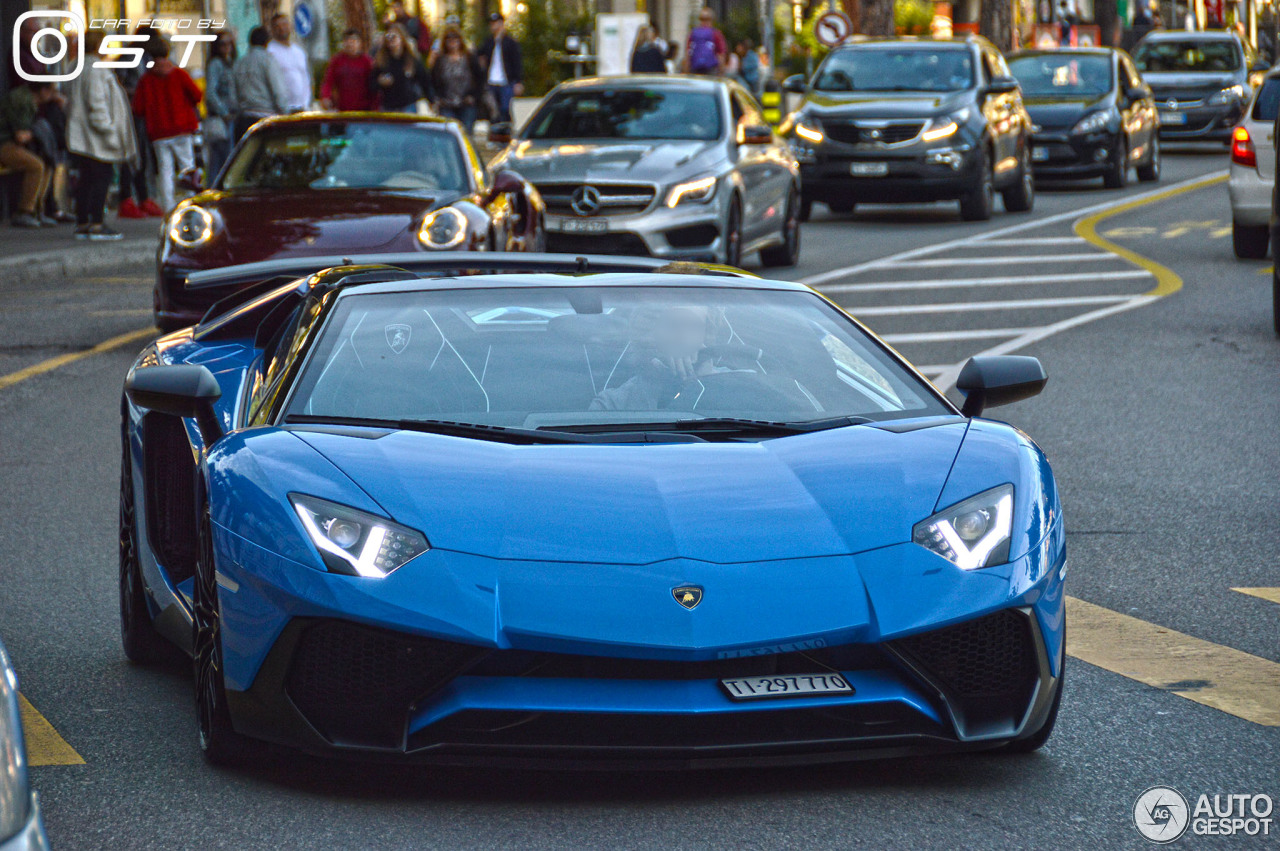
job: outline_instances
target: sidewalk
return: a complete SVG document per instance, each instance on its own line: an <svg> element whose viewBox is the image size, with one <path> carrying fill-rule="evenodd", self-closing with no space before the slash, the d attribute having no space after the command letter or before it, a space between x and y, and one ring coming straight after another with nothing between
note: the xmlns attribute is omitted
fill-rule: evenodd
<svg viewBox="0 0 1280 851"><path fill-rule="evenodd" d="M35 285L46 283L52 285L67 277L109 273L149 275L153 273L161 219L118 219L109 210L105 223L124 234L124 239L113 242L94 242L73 239L74 224L67 224L36 230L28 230L11 227L7 222L0 222L0 279L8 284Z"/></svg>

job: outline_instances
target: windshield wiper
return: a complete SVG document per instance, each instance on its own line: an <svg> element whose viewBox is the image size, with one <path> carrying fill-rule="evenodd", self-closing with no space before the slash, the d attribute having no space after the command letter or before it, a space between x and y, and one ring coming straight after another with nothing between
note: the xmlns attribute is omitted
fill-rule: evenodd
<svg viewBox="0 0 1280 851"><path fill-rule="evenodd" d="M659 428L638 431L634 429L612 430L626 432L622 438L609 434L577 433L557 427L543 428L535 430L512 427L430 419L390 419L318 415L292 414L285 417L284 424L345 426L410 431L487 440L511 444L596 443L645 443L704 442L702 438L679 432L660 434L645 433L665 431Z"/></svg>
<svg viewBox="0 0 1280 851"><path fill-rule="evenodd" d="M815 420L791 421L775 421L729 417L716 417L658 422L638 422L575 424L543 426L538 429L578 435L597 435L640 431L653 433L706 435L717 434L727 437L778 437L871 423L871 419L855 416L842 416Z"/></svg>

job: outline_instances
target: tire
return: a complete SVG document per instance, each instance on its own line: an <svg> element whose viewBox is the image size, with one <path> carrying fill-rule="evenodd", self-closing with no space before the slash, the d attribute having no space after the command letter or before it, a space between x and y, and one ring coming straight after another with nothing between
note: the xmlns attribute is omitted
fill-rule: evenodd
<svg viewBox="0 0 1280 851"><path fill-rule="evenodd" d="M1129 155L1127 143L1122 140L1118 146L1116 152L1108 166L1108 170L1103 177L1104 187L1110 189L1121 189L1126 186L1129 167Z"/></svg>
<svg viewBox="0 0 1280 851"><path fill-rule="evenodd" d="M809 221L811 217L813 203L812 199L806 197L801 195L799 210L799 221L803 223Z"/></svg>
<svg viewBox="0 0 1280 851"><path fill-rule="evenodd" d="M994 192L991 155L989 149L983 149L981 171L978 186L971 190L959 199L960 216L963 221L987 221L992 217L994 202Z"/></svg>
<svg viewBox="0 0 1280 851"><path fill-rule="evenodd" d="M1150 151L1146 163L1138 167L1136 171L1138 178L1141 182L1154 182L1159 180L1161 175L1161 156L1158 136L1153 135L1150 145Z"/></svg>
<svg viewBox="0 0 1280 851"><path fill-rule="evenodd" d="M842 215L850 215L856 210L856 202L850 201L839 201L837 202L828 202L827 205L832 213Z"/></svg>
<svg viewBox="0 0 1280 851"><path fill-rule="evenodd" d="M1272 278L1273 312L1273 326L1276 334L1280 336L1280 271L1273 270Z"/></svg>
<svg viewBox="0 0 1280 851"><path fill-rule="evenodd" d="M730 208L724 232L724 262L726 266L741 267L742 255L742 208L740 200L735 196L730 203Z"/></svg>
<svg viewBox="0 0 1280 851"><path fill-rule="evenodd" d="M1007 212L1028 212L1032 210L1034 203L1034 179L1030 155L1030 148L1028 144L1024 149L1017 183L1002 191L1002 199L1004 207Z"/></svg>
<svg viewBox="0 0 1280 851"><path fill-rule="evenodd" d="M1270 237L1269 225L1243 225L1233 221L1232 230L1232 237L1233 249L1236 257L1242 259L1264 259L1267 254Z"/></svg>
<svg viewBox="0 0 1280 851"><path fill-rule="evenodd" d="M1012 741L999 750L1009 754L1026 754L1036 751L1045 745L1053 732L1059 711L1065 679L1065 672L1066 656L1064 651L1057 687L1049 713L1042 727L1029 737Z"/></svg>
<svg viewBox="0 0 1280 851"><path fill-rule="evenodd" d="M799 194L793 188L788 196L783 227L783 243L760 250L760 258L763 265L771 268L795 266L799 262L801 236L800 232L799 209L800 205Z"/></svg>
<svg viewBox="0 0 1280 851"><path fill-rule="evenodd" d="M232 767L249 763L256 749L250 740L234 731L227 706L223 672L223 657L220 628L220 608L214 562L211 521L207 504L202 507L199 536L199 553L194 585L193 604L193 665L195 677L195 693L200 747L207 762L214 766Z"/></svg>
<svg viewBox="0 0 1280 851"><path fill-rule="evenodd" d="M126 442L122 451L119 530L119 597L121 632L121 640L126 657L135 664L146 665L157 663L172 655L171 645L156 631L150 616L139 563L135 496L131 468L131 456Z"/></svg>

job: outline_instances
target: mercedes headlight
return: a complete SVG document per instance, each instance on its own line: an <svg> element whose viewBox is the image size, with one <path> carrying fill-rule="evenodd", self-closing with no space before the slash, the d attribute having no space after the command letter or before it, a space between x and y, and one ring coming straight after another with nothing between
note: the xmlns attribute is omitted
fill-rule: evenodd
<svg viewBox="0 0 1280 851"><path fill-rule="evenodd" d="M1244 95L1243 85L1237 84L1222 89L1220 92L1216 93L1209 98L1209 103L1213 105L1221 105L1242 100Z"/></svg>
<svg viewBox="0 0 1280 851"><path fill-rule="evenodd" d="M382 578L429 549L429 543L421 533L381 517L311 496L291 494L290 499L311 541L316 547L329 570L336 573Z"/></svg>
<svg viewBox="0 0 1280 851"><path fill-rule="evenodd" d="M194 247L211 240L214 230L214 218L210 212L199 206L193 205L179 206L170 216L167 231L170 238L182 247Z"/></svg>
<svg viewBox="0 0 1280 851"><path fill-rule="evenodd" d="M439 250L455 248L466 239L468 232L468 223L464 213L452 207L445 207L425 215L416 237L425 247L435 250Z"/></svg>
<svg viewBox="0 0 1280 851"><path fill-rule="evenodd" d="M676 185L670 191L666 203L669 208L673 208L683 203L692 202L707 202L715 195L718 181L714 174L706 177Z"/></svg>
<svg viewBox="0 0 1280 851"><path fill-rule="evenodd" d="M1113 111L1108 109L1092 113L1079 120L1070 132L1075 135L1083 135L1105 131L1115 115Z"/></svg>
<svg viewBox="0 0 1280 851"><path fill-rule="evenodd" d="M969 570L1001 564L1008 561L1012 527L1013 505L1013 485L1005 484L969 498L917 524L913 530L913 542L945 558L962 569Z"/></svg>

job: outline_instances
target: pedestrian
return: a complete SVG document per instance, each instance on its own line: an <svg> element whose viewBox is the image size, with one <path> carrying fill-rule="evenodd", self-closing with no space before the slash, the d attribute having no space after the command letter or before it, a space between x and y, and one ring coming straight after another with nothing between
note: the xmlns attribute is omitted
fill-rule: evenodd
<svg viewBox="0 0 1280 851"><path fill-rule="evenodd" d="M462 124L468 135L472 133L477 116L478 103L483 94L484 76L478 60L468 48L459 29L455 26L446 28L443 35L441 51L436 57L431 67L431 79L436 98L436 107L439 115L455 119Z"/></svg>
<svg viewBox="0 0 1280 851"><path fill-rule="evenodd" d="M403 0L393 0L389 5L389 19L388 24L395 23L400 25L405 31L408 38L414 45L420 56L426 56L431 52L433 39L430 26L420 17L410 15Z"/></svg>
<svg viewBox="0 0 1280 851"><path fill-rule="evenodd" d="M249 41L250 47L246 54L238 59L232 71L238 107L233 141L238 141L252 125L263 118L288 112L289 95L286 81L279 65L266 49L270 39L266 28L259 26L250 30Z"/></svg>
<svg viewBox="0 0 1280 851"><path fill-rule="evenodd" d="M490 36L479 49L480 60L486 75L488 93L492 100L490 121L494 123L511 123L511 99L523 95L523 62L519 43L507 32L504 16L499 12L493 12L488 16Z"/></svg>
<svg viewBox="0 0 1280 851"><path fill-rule="evenodd" d="M194 168L194 136L199 126L199 116L196 108L202 99L202 93L184 69L178 67L169 59L168 43L162 34L156 33L148 44L148 54L151 58L150 66L139 80L133 99L133 113L143 117L155 153L158 189L158 205L166 215L175 205L175 174Z"/></svg>
<svg viewBox="0 0 1280 851"><path fill-rule="evenodd" d="M372 59L365 50L360 32L354 28L344 32L341 51L331 59L326 68L320 89L321 107L327 110L350 111L366 111L374 108L375 101L371 86L374 64Z"/></svg>
<svg viewBox="0 0 1280 851"><path fill-rule="evenodd" d="M207 174L210 179L219 174L230 153L236 113L236 96L233 69L238 56L233 32L222 30L212 45L206 68L205 104L206 112L202 133L206 147L205 162Z"/></svg>
<svg viewBox="0 0 1280 851"><path fill-rule="evenodd" d="M305 49L292 41L292 26L288 14L278 13L271 18L272 39L267 50L279 65L286 83L288 94L288 112L304 111L311 106L312 96L312 80L308 58Z"/></svg>
<svg viewBox="0 0 1280 851"><path fill-rule="evenodd" d="M374 69L370 81L370 93L379 96L380 108L385 111L408 113L416 112L418 101L431 96L431 82L414 43L401 25L393 23L387 29L374 62Z"/></svg>
<svg viewBox="0 0 1280 851"><path fill-rule="evenodd" d="M638 31L630 62L630 73L666 73L665 51L655 39L653 27L643 26Z"/></svg>
<svg viewBox="0 0 1280 851"><path fill-rule="evenodd" d="M739 42L735 49L735 53L738 58L737 65L737 74L742 83L754 94L760 93L761 73L761 66L760 55L754 48L754 44L750 38L745 38Z"/></svg>
<svg viewBox="0 0 1280 851"><path fill-rule="evenodd" d="M117 214L120 218L136 219L162 216L163 212L149 194L149 175L155 171L154 151L146 134L145 121L139 116L133 114L132 119L138 154L136 161L124 161L120 167L120 198ZM136 64L117 70L117 78L131 104L143 70ZM153 36L157 31L151 27L140 25L133 31L136 36ZM147 42L132 42L132 47L146 50Z"/></svg>
<svg viewBox="0 0 1280 851"><path fill-rule="evenodd" d="M727 43L722 33L715 25L715 16L711 7L705 7L699 12L698 25L690 31L685 51L684 70L688 73L702 75L718 75L724 73L728 54Z"/></svg>
<svg viewBox="0 0 1280 851"><path fill-rule="evenodd" d="M458 15L453 13L446 15L444 22L444 31L447 32L449 28L461 29L460 19ZM440 53L443 48L443 35L435 38L431 47L429 59L433 60Z"/></svg>
<svg viewBox="0 0 1280 851"><path fill-rule="evenodd" d="M72 82L68 104L67 147L77 174L75 193L75 238L98 241L121 239L120 233L103 223L108 191L116 166L137 160L138 151L129 98L115 75L109 70L92 63ZM89 29L84 34L86 54L96 55L105 36L103 30Z"/></svg>
<svg viewBox="0 0 1280 851"><path fill-rule="evenodd" d="M51 171L33 149L35 138L32 129L40 107L58 95L52 81L28 81L27 85L11 89L0 101L0 164L21 173L22 179L18 210L11 220L11 226L30 229L56 225L55 221L44 216L41 212L51 177Z"/></svg>

